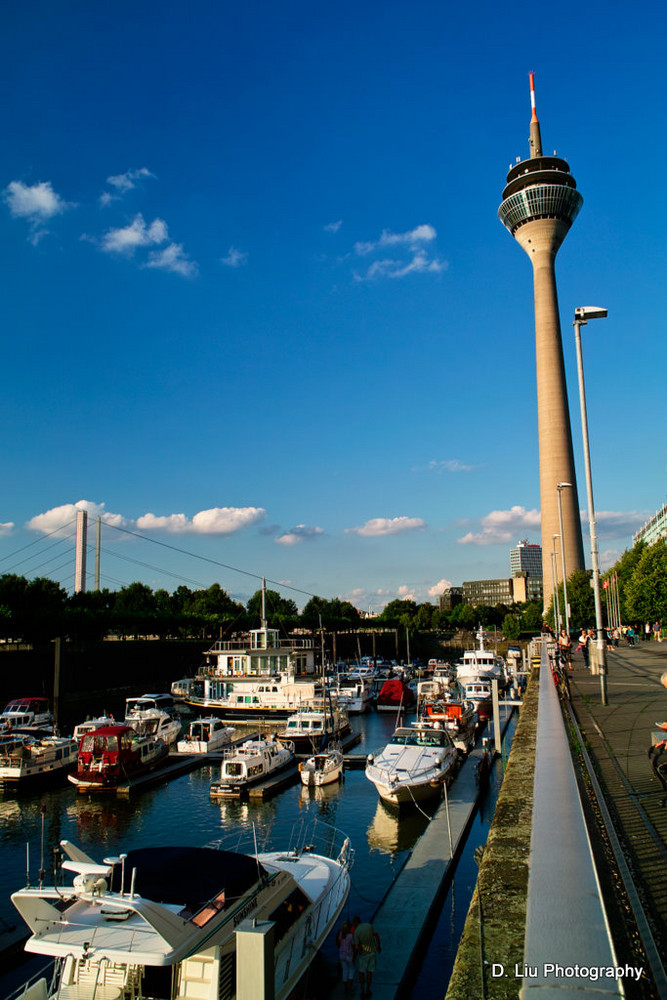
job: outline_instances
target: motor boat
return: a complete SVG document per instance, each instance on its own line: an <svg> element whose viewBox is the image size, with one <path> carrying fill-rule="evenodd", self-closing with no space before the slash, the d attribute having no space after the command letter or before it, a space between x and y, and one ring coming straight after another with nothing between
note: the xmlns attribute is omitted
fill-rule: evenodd
<svg viewBox="0 0 667 1000"><path fill-rule="evenodd" d="M338 706L349 714L362 714L369 710L373 702L372 689L372 678L357 671L344 674L339 674L330 689L331 694Z"/></svg>
<svg viewBox="0 0 667 1000"><path fill-rule="evenodd" d="M468 753L474 744L476 729L478 721L478 714L473 701L466 699L464 690L458 685L444 697L424 704L422 710L422 720L432 724L438 722L450 735L457 749L464 753Z"/></svg>
<svg viewBox="0 0 667 1000"><path fill-rule="evenodd" d="M24 733L13 732L0 736L0 786L4 788L9 787L22 787L27 784L37 783L37 779L50 780L62 777L76 765L77 755L77 743L74 739L52 736L34 737Z"/></svg>
<svg viewBox="0 0 667 1000"><path fill-rule="evenodd" d="M420 722L408 727L398 727L387 744L380 752L368 756L365 775L375 786L382 800L392 806L415 804L423 800L441 796L443 783L453 777L459 756L448 733L438 724Z"/></svg>
<svg viewBox="0 0 667 1000"><path fill-rule="evenodd" d="M36 735L53 735L54 719L50 709L49 702L46 697L25 697L11 700L7 705L0 716L0 733L14 731Z"/></svg>
<svg viewBox="0 0 667 1000"><path fill-rule="evenodd" d="M385 681L377 697L377 710L384 712L410 711L415 707L416 697L414 688L402 678L394 677Z"/></svg>
<svg viewBox="0 0 667 1000"><path fill-rule="evenodd" d="M126 702L125 717L125 723L141 735L151 736L162 740L168 745L176 742L182 730L182 725L180 717L175 708L174 699L171 694L145 694L139 697L128 698Z"/></svg>
<svg viewBox="0 0 667 1000"><path fill-rule="evenodd" d="M456 673L459 683L465 687L466 683L483 680L487 681L497 680L500 689L504 689L508 682L507 670L505 660L492 650L486 649L485 644L486 633L480 628L477 633L478 648L464 651L463 659L456 664Z"/></svg>
<svg viewBox="0 0 667 1000"><path fill-rule="evenodd" d="M217 752L223 747L230 743L236 731L234 727L226 726L220 718L214 717L198 718L191 722L187 734L177 744L177 753L190 754L196 753L203 754Z"/></svg>
<svg viewBox="0 0 667 1000"><path fill-rule="evenodd" d="M99 728L84 735L79 743L76 774L68 774L68 780L77 786L80 791L115 791L117 787L152 770L168 756L168 746L163 740L138 733L129 726L118 724Z"/></svg>
<svg viewBox="0 0 667 1000"><path fill-rule="evenodd" d="M316 754L299 764L300 777L303 785L310 787L317 787L341 781L344 765L344 755L339 748L335 747Z"/></svg>
<svg viewBox="0 0 667 1000"><path fill-rule="evenodd" d="M210 794L212 798L241 797L253 786L264 782L294 763L294 747L290 742L279 740L273 736L266 739L253 739L245 741L240 747L227 750L221 768L220 779L211 785Z"/></svg>
<svg viewBox="0 0 667 1000"><path fill-rule="evenodd" d="M285 738L292 742L297 753L313 753L323 749L339 740L344 735L350 732L350 723L346 712L334 705L330 704L326 707L314 707L295 713L288 718L285 728L279 735L281 739Z"/></svg>
<svg viewBox="0 0 667 1000"><path fill-rule="evenodd" d="M83 722L76 725L73 732L73 737L77 742L77 747L83 736L100 728L116 725L116 721L113 716L107 715L103 715L92 719L88 719Z"/></svg>
<svg viewBox="0 0 667 1000"><path fill-rule="evenodd" d="M245 933L270 922L274 925L274 993L276 1000L288 999L339 918L349 893L353 853L348 838L322 823L300 829L300 835L277 851L257 851L252 842L229 849L222 841L202 847L146 847L96 861L66 839L60 845L65 857L51 886L41 880L13 894L11 900L30 930L25 951L54 959L54 970L45 979L43 970L21 995L26 1000L170 1000L175 997L203 1000L235 1000L237 979L237 952L249 943ZM238 963L240 974L258 953L254 950ZM73 875L72 885L64 884Z"/></svg>

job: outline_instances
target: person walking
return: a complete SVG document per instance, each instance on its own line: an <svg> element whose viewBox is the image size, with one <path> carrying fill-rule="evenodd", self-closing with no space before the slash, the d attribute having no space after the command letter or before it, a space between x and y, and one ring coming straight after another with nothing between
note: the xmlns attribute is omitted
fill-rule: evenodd
<svg viewBox="0 0 667 1000"><path fill-rule="evenodd" d="M651 635L651 626L649 622L645 622L647 623L644 626L644 641L648 641L650 639Z"/></svg>
<svg viewBox="0 0 667 1000"><path fill-rule="evenodd" d="M381 952L381 944L379 935L374 929L371 923L362 923L359 916L353 917L355 952L357 960L361 990L361 998L371 998L372 975L376 968L376 954Z"/></svg>
<svg viewBox="0 0 667 1000"><path fill-rule="evenodd" d="M570 671L572 671L572 642L570 637L565 629L562 628L558 639L558 647L565 667Z"/></svg>
<svg viewBox="0 0 667 1000"><path fill-rule="evenodd" d="M584 662L585 669L589 669L589 655L588 646L589 636L586 628L582 628L579 638L579 649L581 650Z"/></svg>
<svg viewBox="0 0 667 1000"><path fill-rule="evenodd" d="M662 642L661 626L660 622L656 620L652 627L654 641Z"/></svg>
<svg viewBox="0 0 667 1000"><path fill-rule="evenodd" d="M342 973L342 979L344 986L344 992L349 995L354 992L354 971L355 949L355 940L353 930L349 922L345 921L342 925L337 935L338 950Z"/></svg>

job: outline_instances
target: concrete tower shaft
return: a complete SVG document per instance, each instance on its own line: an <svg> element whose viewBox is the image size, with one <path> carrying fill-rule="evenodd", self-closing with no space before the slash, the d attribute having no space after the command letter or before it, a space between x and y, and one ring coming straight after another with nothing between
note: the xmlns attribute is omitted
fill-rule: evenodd
<svg viewBox="0 0 667 1000"><path fill-rule="evenodd" d="M568 574L585 567L564 365L555 273L556 255L583 202L566 162L555 156L541 156L541 140L535 107L531 73L531 99L532 113L530 139L531 158L518 163L509 170L498 217L528 255L533 266L535 319L542 548L545 555L553 550L553 535L560 535L557 483L570 483L571 487L561 491L566 570ZM545 607L549 604L553 588L551 575L544 571L543 582ZM558 580L562 577L560 551L559 547Z"/></svg>

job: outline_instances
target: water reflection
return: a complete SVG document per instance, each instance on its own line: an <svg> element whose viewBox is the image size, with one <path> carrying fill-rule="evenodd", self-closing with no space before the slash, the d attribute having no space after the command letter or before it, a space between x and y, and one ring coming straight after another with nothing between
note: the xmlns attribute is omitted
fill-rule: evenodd
<svg viewBox="0 0 667 1000"><path fill-rule="evenodd" d="M413 848L416 842L428 825L431 817L438 807L439 802L422 804L423 811L399 812L388 809L380 799L373 818L367 832L367 838L370 849L385 854L393 855Z"/></svg>
<svg viewBox="0 0 667 1000"><path fill-rule="evenodd" d="M336 819L338 802L342 794L343 782L336 782L331 784L317 787L300 786L300 794L299 807L308 811L317 811L318 817L331 826L337 826Z"/></svg>

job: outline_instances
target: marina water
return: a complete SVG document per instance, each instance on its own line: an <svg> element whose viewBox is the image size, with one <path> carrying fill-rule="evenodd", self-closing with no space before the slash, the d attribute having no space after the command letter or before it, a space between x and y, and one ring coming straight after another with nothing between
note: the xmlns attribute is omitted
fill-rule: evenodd
<svg viewBox="0 0 667 1000"><path fill-rule="evenodd" d="M10 901L10 894L25 883L28 863L31 883L36 885L42 860L48 882L52 880L53 850L63 838L71 840L97 860L139 847L179 845L201 846L237 828L255 826L260 851L265 837L271 836L273 846L286 846L294 824L318 818L349 835L355 851L351 890L344 916L371 918L429 822L428 809L397 815L385 808L362 769L347 769L343 783L311 790L294 784L267 801L210 801L209 786L219 776L220 764L208 764L170 781L161 781L129 797L79 794L69 782L53 789L0 794L0 952L26 936L23 923ZM414 988L414 996L425 998L443 995L477 875L473 849L485 842L502 774L502 761L496 762L488 792L474 820L470 836L458 866L453 891L448 896ZM386 743L395 728L395 717L374 712L352 718L353 729L362 737L354 752L368 754ZM336 948L330 940L310 974L318 984L318 993L304 991L304 996L326 996L325 982L336 984ZM17 977L0 975L0 997L6 997L13 989ZM42 824L44 828L44 857L40 848Z"/></svg>

